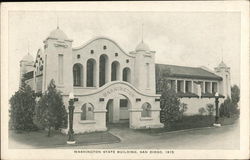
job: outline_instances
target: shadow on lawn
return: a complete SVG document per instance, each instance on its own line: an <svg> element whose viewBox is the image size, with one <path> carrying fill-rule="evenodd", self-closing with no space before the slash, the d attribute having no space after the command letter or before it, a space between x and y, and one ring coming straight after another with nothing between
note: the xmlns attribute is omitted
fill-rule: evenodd
<svg viewBox="0 0 250 160"><path fill-rule="evenodd" d="M67 142L68 136L57 131L52 132L51 136L49 137L47 136L47 132L42 130L29 132L25 132L17 133L17 132L13 130L9 130L9 138L20 143L26 144L31 146L35 148L53 148L59 146L68 146ZM93 132L95 133L77 134L74 136L77 143L73 145L75 146L82 145L105 144L112 143L117 143L121 140L117 137L108 132ZM10 148L18 148L18 147L12 144L8 144Z"/></svg>

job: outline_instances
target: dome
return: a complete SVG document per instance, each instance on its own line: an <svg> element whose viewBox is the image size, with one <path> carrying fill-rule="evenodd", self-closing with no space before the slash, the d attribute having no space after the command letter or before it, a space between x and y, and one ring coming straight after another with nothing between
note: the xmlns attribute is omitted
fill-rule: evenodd
<svg viewBox="0 0 250 160"><path fill-rule="evenodd" d="M221 63L219 65L220 68L227 68L227 66L222 60Z"/></svg>
<svg viewBox="0 0 250 160"><path fill-rule="evenodd" d="M149 46L145 43L143 42L144 41L140 42L137 46L135 50L138 51L150 51Z"/></svg>
<svg viewBox="0 0 250 160"><path fill-rule="evenodd" d="M22 60L23 61L32 62L33 60L33 56L28 53L28 54L23 57Z"/></svg>
<svg viewBox="0 0 250 160"><path fill-rule="evenodd" d="M68 38L64 32L60 29L59 28L58 26L57 29L54 30L50 33L49 38L64 39L62 40L68 39Z"/></svg>

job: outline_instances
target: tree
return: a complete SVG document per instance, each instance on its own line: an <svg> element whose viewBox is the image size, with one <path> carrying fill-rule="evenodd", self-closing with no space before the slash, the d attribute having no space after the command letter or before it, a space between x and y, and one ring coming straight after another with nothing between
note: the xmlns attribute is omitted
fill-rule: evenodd
<svg viewBox="0 0 250 160"><path fill-rule="evenodd" d="M30 86L25 84L24 79L22 79L21 87L19 89L10 99L9 101L10 105L10 111L9 109L10 115L10 128L12 128L16 130L24 130L29 131L35 129L37 129L36 128L33 122L33 119L35 107L35 94L33 90L32 90Z"/></svg>
<svg viewBox="0 0 250 160"><path fill-rule="evenodd" d="M235 108L234 109L233 111L236 115L238 112L238 103L240 99L240 90L238 86L237 85L233 85L235 86L231 87L231 95L232 103L233 103Z"/></svg>
<svg viewBox="0 0 250 160"><path fill-rule="evenodd" d="M161 119L161 123L164 123L165 128L166 127L170 127L172 123L178 119L180 108L180 99L178 98L176 93L168 87L168 81L166 80L164 81L163 90L161 95L160 104L161 110L160 114Z"/></svg>
<svg viewBox="0 0 250 160"><path fill-rule="evenodd" d="M234 114L237 113L237 108L236 110L235 104L233 104L231 99L228 97L220 106L219 113L220 111L220 117L229 117Z"/></svg>
<svg viewBox="0 0 250 160"><path fill-rule="evenodd" d="M48 90L43 94L38 103L37 116L37 118L40 124L46 128L48 129L48 135L49 137L51 133L51 129L54 128L57 130L60 128L66 128L67 126L67 114L64 104L63 106L63 102L62 97L60 92L56 90L56 86L54 80L52 79L48 87Z"/></svg>
<svg viewBox="0 0 250 160"><path fill-rule="evenodd" d="M212 116L215 110L214 105L212 104L208 104L207 103L206 108L208 112L208 115L211 116Z"/></svg>

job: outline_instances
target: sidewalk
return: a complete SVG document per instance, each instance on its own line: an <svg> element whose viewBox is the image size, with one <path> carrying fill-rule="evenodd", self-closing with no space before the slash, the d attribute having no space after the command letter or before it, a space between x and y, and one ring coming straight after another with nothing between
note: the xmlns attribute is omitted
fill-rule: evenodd
<svg viewBox="0 0 250 160"><path fill-rule="evenodd" d="M17 133L13 130L9 130L9 148L15 149L30 148L48 148L77 146L79 145L83 145L85 146L95 144L105 144L116 143L120 142L120 139L112 134L108 132L100 132L90 133L75 135L76 144L72 145L70 145L66 143L68 138L67 135L62 134L57 132L52 133L51 137L47 137L47 132L45 131L29 132Z"/></svg>

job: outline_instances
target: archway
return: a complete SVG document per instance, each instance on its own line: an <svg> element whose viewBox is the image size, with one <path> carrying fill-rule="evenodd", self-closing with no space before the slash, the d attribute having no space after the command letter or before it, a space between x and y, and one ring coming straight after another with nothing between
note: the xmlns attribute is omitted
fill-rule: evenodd
<svg viewBox="0 0 250 160"><path fill-rule="evenodd" d="M100 87L104 85L106 82L107 84L107 77L109 76L107 72L108 68L108 56L104 54L102 54L99 59L99 85Z"/></svg>
<svg viewBox="0 0 250 160"><path fill-rule="evenodd" d="M89 59L87 62L87 87L95 87L96 85L96 61L93 59Z"/></svg>
<svg viewBox="0 0 250 160"><path fill-rule="evenodd" d="M111 81L121 80L119 78L120 70L120 66L119 62L115 61L113 63L112 61L111 68Z"/></svg>
<svg viewBox="0 0 250 160"><path fill-rule="evenodd" d="M73 85L76 86L82 86L83 84L83 67L80 63L76 63L75 65L74 63L73 70Z"/></svg>
<svg viewBox="0 0 250 160"><path fill-rule="evenodd" d="M106 116L106 126L109 128L115 126L129 127L129 123L130 119L129 109L131 108L131 103L127 96L120 94L114 97L109 99L106 105L106 111L107 109Z"/></svg>
<svg viewBox="0 0 250 160"><path fill-rule="evenodd" d="M131 83L131 72L130 68L127 67L123 69L123 81L125 81Z"/></svg>

